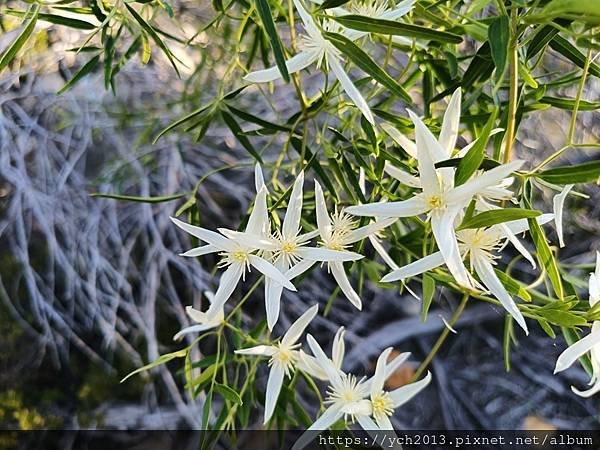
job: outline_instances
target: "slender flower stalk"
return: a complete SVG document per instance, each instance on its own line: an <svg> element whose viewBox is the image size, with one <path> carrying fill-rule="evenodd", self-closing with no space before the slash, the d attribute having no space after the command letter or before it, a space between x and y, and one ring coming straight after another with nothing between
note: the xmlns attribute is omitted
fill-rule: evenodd
<svg viewBox="0 0 600 450"><path fill-rule="evenodd" d="M318 305L314 305L306 311L294 322L283 336L280 341L272 345L261 345L249 348L236 350L235 354L269 357L270 374L268 378L265 399L264 423L267 423L272 417L283 383L284 377L289 377L295 369L302 366L299 350L300 344L297 342L306 328L316 315L318 311Z"/></svg>
<svg viewBox="0 0 600 450"><path fill-rule="evenodd" d="M589 383L591 387L587 390L581 391L573 386L571 388L574 393L585 398L590 397L600 391L600 321L594 321L592 328L591 333L567 348L558 358L556 364L554 372L556 374L567 369L581 357L589 352L592 365L592 376ZM595 271L590 274L589 283L589 299L590 307L594 307L600 300L600 252L597 251Z"/></svg>

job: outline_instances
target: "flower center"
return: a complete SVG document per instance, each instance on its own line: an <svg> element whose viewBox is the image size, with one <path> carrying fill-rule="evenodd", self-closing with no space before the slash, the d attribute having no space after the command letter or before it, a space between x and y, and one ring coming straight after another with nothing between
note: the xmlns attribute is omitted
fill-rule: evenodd
<svg viewBox="0 0 600 450"><path fill-rule="evenodd" d="M373 416L381 415L390 416L393 414L393 404L389 397L387 393L380 393L372 396L371 401Z"/></svg>
<svg viewBox="0 0 600 450"><path fill-rule="evenodd" d="M294 253L297 249L298 245L294 242L288 241L287 242L283 242L281 248L282 252L289 254Z"/></svg>
<svg viewBox="0 0 600 450"><path fill-rule="evenodd" d="M298 357L297 352L294 350L301 344L297 344L290 346L286 346L279 344L276 351L272 356L269 362L269 365L277 364L284 369L285 372L288 377L297 361Z"/></svg>
<svg viewBox="0 0 600 450"><path fill-rule="evenodd" d="M438 209L442 207L443 205L443 200L441 196L437 195L433 195L431 196L430 196L426 199L427 203L431 209Z"/></svg>
<svg viewBox="0 0 600 450"><path fill-rule="evenodd" d="M231 253L232 259L236 262L242 262L246 261L248 257L248 253L244 251L236 251Z"/></svg>

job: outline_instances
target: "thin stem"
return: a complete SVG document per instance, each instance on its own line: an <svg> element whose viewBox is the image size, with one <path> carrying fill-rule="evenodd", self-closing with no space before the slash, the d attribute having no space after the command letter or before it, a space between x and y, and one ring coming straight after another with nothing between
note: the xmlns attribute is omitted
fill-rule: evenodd
<svg viewBox="0 0 600 450"><path fill-rule="evenodd" d="M585 85L589 68L591 61L591 57L592 47L590 46L587 53L582 75L578 89L575 101L575 105L573 109L570 124L567 140L567 145L572 144L574 136L577 119L577 116L581 99Z"/></svg>
<svg viewBox="0 0 600 450"><path fill-rule="evenodd" d="M515 136L516 122L516 115L518 100L518 45L516 31L516 9L512 9L511 14L511 36L509 48L509 76L510 80L509 97L509 107L507 123L507 129L505 137L505 146L503 158L503 162L506 163L510 161Z"/></svg>
<svg viewBox="0 0 600 450"><path fill-rule="evenodd" d="M413 377L413 381L419 379L425 370L430 364L435 356L442 346L447 338L450 332L449 327L445 327L440 336L439 336L432 349L419 367L415 373ZM452 327L457 321L464 309L470 296L469 294L464 294L462 299L456 311L455 311L448 324Z"/></svg>

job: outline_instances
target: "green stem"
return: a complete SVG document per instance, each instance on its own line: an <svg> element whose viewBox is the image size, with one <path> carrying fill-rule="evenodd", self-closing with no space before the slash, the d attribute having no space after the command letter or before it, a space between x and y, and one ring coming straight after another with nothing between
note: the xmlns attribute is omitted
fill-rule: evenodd
<svg viewBox="0 0 600 450"><path fill-rule="evenodd" d="M515 136L516 124L516 115L518 100L518 54L517 50L518 46L516 31L516 9L511 10L511 38L509 48L509 76L510 80L509 97L509 108L507 122L507 130L505 136L505 146L503 158L504 164L510 161Z"/></svg>

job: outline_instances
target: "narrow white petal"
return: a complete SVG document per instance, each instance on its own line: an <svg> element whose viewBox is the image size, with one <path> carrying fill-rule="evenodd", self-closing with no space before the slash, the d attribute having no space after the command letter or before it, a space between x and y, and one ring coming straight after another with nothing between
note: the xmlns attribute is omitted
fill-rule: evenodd
<svg viewBox="0 0 600 450"><path fill-rule="evenodd" d="M340 410L340 408L335 406L330 406L300 437L293 446L291 450L301 450L313 441L318 435L316 431L326 430L337 421L342 418L343 414Z"/></svg>
<svg viewBox="0 0 600 450"><path fill-rule="evenodd" d="M282 234L284 237L291 238L296 237L299 231L303 200L303 191L304 173L300 172L293 186L291 194L282 227Z"/></svg>
<svg viewBox="0 0 600 450"><path fill-rule="evenodd" d="M199 324L190 326L183 329L173 336L173 340L180 340L184 335L192 333L197 333L211 329L216 327L218 324L213 324L207 323L209 324Z"/></svg>
<svg viewBox="0 0 600 450"><path fill-rule="evenodd" d="M339 262L332 262L329 264L332 273L338 285L344 294L348 299L357 309L362 310L362 304L361 300L359 296L352 287L346 274L344 270L343 263Z"/></svg>
<svg viewBox="0 0 600 450"><path fill-rule="evenodd" d="M289 73L293 73L298 72L312 64L316 60L316 56L314 52L303 51L297 54L285 62ZM256 71L249 73L243 79L252 83L260 83L273 81L281 78L281 74L277 66L275 66L270 68Z"/></svg>
<svg viewBox="0 0 600 450"><path fill-rule="evenodd" d="M200 311L196 309L191 306L187 306L186 309L186 313L194 322L199 323L203 323L207 322L209 316L204 312Z"/></svg>
<svg viewBox="0 0 600 450"><path fill-rule="evenodd" d="M388 10L381 14L380 19L391 20L396 20L409 12L412 8L416 0L404 0L396 5L394 9Z"/></svg>
<svg viewBox="0 0 600 450"><path fill-rule="evenodd" d="M284 368L279 364L272 364L267 383L265 398L265 402L264 423L266 424L272 417L283 382L283 380L285 373Z"/></svg>
<svg viewBox="0 0 600 450"><path fill-rule="evenodd" d="M535 260L528 250L527 250L516 236L505 223L498 224L503 231L503 233L506 237L519 252L523 257L529 261L533 269L537 268L536 267L536 262Z"/></svg>
<svg viewBox="0 0 600 450"><path fill-rule="evenodd" d="M312 261L328 262L329 261L355 261L363 258L364 256L354 252L333 250L325 248L320 248L305 247L297 249L296 253L303 258Z"/></svg>
<svg viewBox="0 0 600 450"><path fill-rule="evenodd" d="M375 371L372 379L370 391L373 396L383 391L385 381L386 377L386 371L387 361L390 354L392 350L392 347L388 347L382 352L378 358L376 365Z"/></svg>
<svg viewBox="0 0 600 450"><path fill-rule="evenodd" d="M334 337L332 347L332 362L336 369L340 370L342 369L343 361L345 354L345 327L341 326L337 331Z"/></svg>
<svg viewBox="0 0 600 450"><path fill-rule="evenodd" d="M292 324L284 335L281 341L283 345L287 345L286 346L295 344L302 334L306 328L314 318L318 311L318 303L309 308Z"/></svg>
<svg viewBox="0 0 600 450"><path fill-rule="evenodd" d="M265 186L264 178L263 174L262 169L259 163L256 163L254 172L255 174L255 187L257 194L261 190L263 186Z"/></svg>
<svg viewBox="0 0 600 450"><path fill-rule="evenodd" d="M596 253L596 261L595 272L590 274L589 283L589 302L591 306L600 301L600 253L598 250Z"/></svg>
<svg viewBox="0 0 600 450"><path fill-rule="evenodd" d="M516 321L528 335L528 330L523 316L518 307L498 278L494 271L492 264L485 256L474 254L471 260L474 266L474 269L487 289L501 302L503 306Z"/></svg>
<svg viewBox="0 0 600 450"><path fill-rule="evenodd" d="M406 200L395 202L379 202L348 207L344 210L348 213L359 216L393 217L410 217L428 212L429 207L421 197L416 197L416 196Z"/></svg>
<svg viewBox="0 0 600 450"><path fill-rule="evenodd" d="M572 183L568 185L564 186L563 190L558 194L554 196L553 201L553 209L555 217L555 221L557 236L558 234L559 244L561 248L565 246L564 242L563 233L563 213L564 203L567 196L574 186Z"/></svg>
<svg viewBox="0 0 600 450"><path fill-rule="evenodd" d="M311 268L315 263L315 261L305 259L301 261L297 264L293 266L285 272L285 277L290 280L302 274Z"/></svg>
<svg viewBox="0 0 600 450"><path fill-rule="evenodd" d="M584 398L588 398L597 393L600 392L600 378L598 378L590 389L582 391L581 391L576 388L572 386L571 388L572 390L575 394Z"/></svg>
<svg viewBox="0 0 600 450"><path fill-rule="evenodd" d="M456 156L461 158L465 156L472 147L477 143L478 139L463 147L456 155ZM490 131L489 137L490 137L503 131L505 130L502 128L495 128Z"/></svg>
<svg viewBox="0 0 600 450"><path fill-rule="evenodd" d="M431 380L431 373L428 371L425 377L418 381L401 387L389 393L391 399L393 402L395 407L397 408L411 400L411 399L428 385Z"/></svg>
<svg viewBox="0 0 600 450"><path fill-rule="evenodd" d="M265 279L265 305L268 329L272 332L273 326L277 323L280 311L281 298L283 289L283 286L275 282L271 278L267 277Z"/></svg>
<svg viewBox="0 0 600 450"><path fill-rule="evenodd" d="M318 363L316 358L307 354L300 349L298 352L299 357L297 363L297 368L305 372L314 378L324 381L328 379L327 373L324 371Z"/></svg>
<svg viewBox="0 0 600 450"><path fill-rule="evenodd" d="M218 252L222 249L220 249L216 246L209 244L208 245L197 247L180 254L180 256L189 257L195 257L204 255L212 253Z"/></svg>
<svg viewBox="0 0 600 450"><path fill-rule="evenodd" d="M319 183L315 179L315 204L316 212L317 224L321 237L325 238L329 234L331 227L331 221L327 209L322 189Z"/></svg>
<svg viewBox="0 0 600 450"><path fill-rule="evenodd" d="M472 198L486 188L495 185L518 169L523 165L523 161L518 160L510 163L501 165L487 171L481 173L480 175L476 176L465 183L451 190L447 194L447 200L456 204L465 205L470 202Z"/></svg>
<svg viewBox="0 0 600 450"><path fill-rule="evenodd" d="M298 236L297 241L303 243L307 242L320 235L318 228L314 230L303 234L302 234Z"/></svg>
<svg viewBox="0 0 600 450"><path fill-rule="evenodd" d="M314 30L319 30L315 23L311 15L302 3L301 0L293 0L294 5L299 14L304 25L308 32L314 32Z"/></svg>
<svg viewBox="0 0 600 450"><path fill-rule="evenodd" d="M317 362L322 369L326 372L328 380L332 383L338 384L341 382L341 378L339 370L329 358L328 359L318 342L314 339L312 335L307 334L307 342Z"/></svg>
<svg viewBox="0 0 600 450"><path fill-rule="evenodd" d="M357 242L369 236L373 235L379 231L391 225L397 221L397 217L386 217L388 218L383 218L372 223L354 230L349 233L345 239L345 242L349 244Z"/></svg>
<svg viewBox="0 0 600 450"><path fill-rule="evenodd" d="M368 432L371 431L379 431L380 429L376 423L368 416L363 415L359 415L355 417L362 429ZM372 438L377 439L377 435L375 433Z"/></svg>
<svg viewBox="0 0 600 450"><path fill-rule="evenodd" d="M441 252L436 252L420 259L391 272L382 278L380 282L391 282L401 280L421 274L434 269L444 264L444 258Z"/></svg>
<svg viewBox="0 0 600 450"><path fill-rule="evenodd" d="M385 374L385 378L388 379L401 365L407 361L411 354L410 352L404 352L395 357L391 362L387 363L386 368Z"/></svg>
<svg viewBox="0 0 600 450"><path fill-rule="evenodd" d="M393 260L380 241L377 237L372 235L373 236L369 236L369 240L371 244L377 253L389 267L393 270L399 269L398 267L394 260Z"/></svg>
<svg viewBox="0 0 600 450"><path fill-rule="evenodd" d="M419 178L409 174L403 170L396 167L387 161L386 162L384 167L384 171L391 176L405 185L416 188L421 188L421 182Z"/></svg>
<svg viewBox="0 0 600 450"><path fill-rule="evenodd" d="M207 229L196 226L191 225L187 223L181 221L171 216L171 221L177 226L185 231L190 234L201 240L206 242L222 250L230 250L232 247L232 243L229 242L227 238Z"/></svg>
<svg viewBox="0 0 600 450"><path fill-rule="evenodd" d="M259 356L269 357L273 355L277 350L274 346L261 345L257 346L243 349L234 350L236 354L246 355Z"/></svg>
<svg viewBox="0 0 600 450"><path fill-rule="evenodd" d="M255 234L248 232L241 232L222 228L217 229L229 239L238 243L242 246L254 249L258 249L268 251L274 251L278 249L278 245L273 241L265 237L261 234Z"/></svg>
<svg viewBox="0 0 600 450"><path fill-rule="evenodd" d="M219 282L219 286L215 294L214 300L206 314L213 314L218 309L222 309L224 304L231 296L243 274L244 270L244 265L239 263L231 264L222 274Z"/></svg>
<svg viewBox="0 0 600 450"><path fill-rule="evenodd" d="M270 263L264 259L258 256L254 255L248 255L248 259L251 265L254 267L267 277L269 277L289 290L296 291L296 289L292 283L274 266Z"/></svg>
<svg viewBox="0 0 600 450"><path fill-rule="evenodd" d="M415 126L415 136L417 151L417 157L420 163L423 156L425 156L434 162L432 163L427 162L425 172L430 174L432 170L436 171L432 164L448 158L445 150L420 118L412 111L408 110L408 113ZM423 177L423 171L420 164L419 167L419 172Z"/></svg>
<svg viewBox="0 0 600 450"><path fill-rule="evenodd" d="M556 373L563 371L569 367L582 356L591 350L600 343L600 331L598 332L593 332L573 344L560 354L557 360L554 373Z"/></svg>
<svg viewBox="0 0 600 450"><path fill-rule="evenodd" d="M529 230L529 224L527 219L521 219L512 221L505 222L506 227L515 235L522 233ZM554 219L554 214L543 214L535 219L541 225L546 224Z"/></svg>
<svg viewBox="0 0 600 450"><path fill-rule="evenodd" d="M440 144L446 151L447 158L451 157L453 151L456 146L460 122L461 108L461 89L459 88L454 91L445 113L439 139Z"/></svg>
<svg viewBox="0 0 600 450"><path fill-rule="evenodd" d="M431 227L439 249L450 272L459 284L470 289L475 287L471 277L466 268L462 260L453 226L454 220L458 213L458 209L450 208L440 213L436 211L431 215Z"/></svg>
<svg viewBox="0 0 600 450"><path fill-rule="evenodd" d="M342 87L353 102L359 109L367 120L373 125L375 125L375 121L371 111L365 99L352 82L344 70L339 61L334 57L328 57L328 64L339 81Z"/></svg>
<svg viewBox="0 0 600 450"><path fill-rule="evenodd" d="M254 205L246 226L245 231L250 234L261 235L265 235L269 232L270 225L268 216L267 197L267 191L266 186L263 186L256 196Z"/></svg>
<svg viewBox="0 0 600 450"><path fill-rule="evenodd" d="M390 124L384 122L381 124L381 128L401 147L413 158L417 158L417 151L416 144L412 141Z"/></svg>

